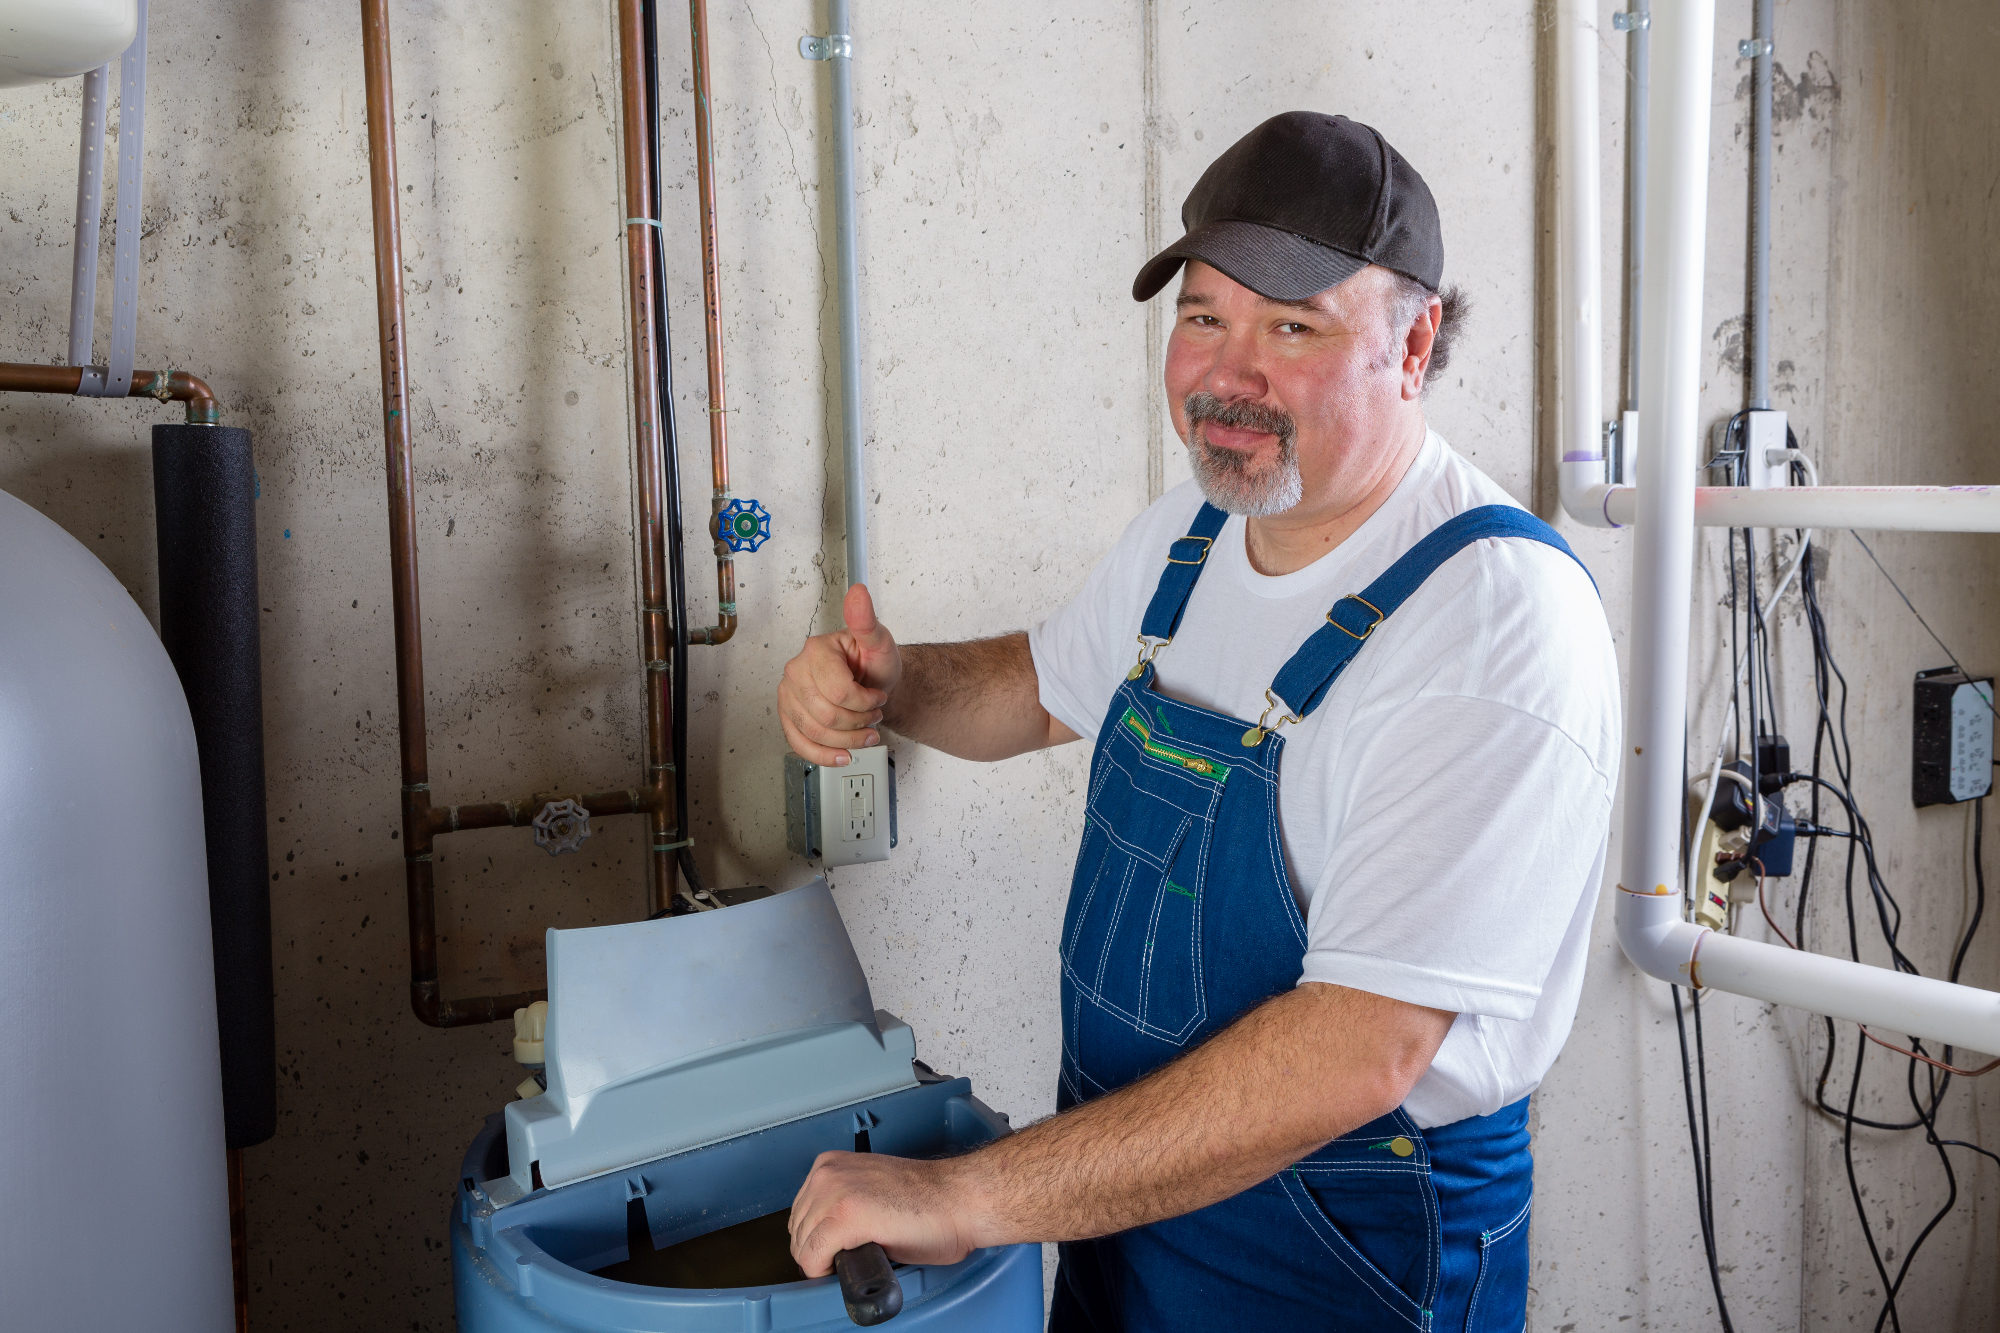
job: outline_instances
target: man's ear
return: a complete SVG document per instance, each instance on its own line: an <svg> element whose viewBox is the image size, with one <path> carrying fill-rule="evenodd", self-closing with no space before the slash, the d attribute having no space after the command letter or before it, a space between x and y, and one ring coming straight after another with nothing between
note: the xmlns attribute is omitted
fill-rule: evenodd
<svg viewBox="0 0 2000 1333"><path fill-rule="evenodd" d="M1439 296L1433 295L1427 305L1418 313L1406 335L1405 354L1402 364L1402 396L1405 401L1414 401L1421 397L1437 332L1441 324L1442 304Z"/></svg>

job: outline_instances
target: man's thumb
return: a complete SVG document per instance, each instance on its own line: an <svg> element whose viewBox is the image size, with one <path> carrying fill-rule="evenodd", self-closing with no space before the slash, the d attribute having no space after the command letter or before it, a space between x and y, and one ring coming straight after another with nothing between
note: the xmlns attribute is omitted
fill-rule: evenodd
<svg viewBox="0 0 2000 1333"><path fill-rule="evenodd" d="M883 647L881 640L888 638L887 633L876 617L870 593L865 585L858 583L851 586L844 598L843 613L847 629L869 648Z"/></svg>

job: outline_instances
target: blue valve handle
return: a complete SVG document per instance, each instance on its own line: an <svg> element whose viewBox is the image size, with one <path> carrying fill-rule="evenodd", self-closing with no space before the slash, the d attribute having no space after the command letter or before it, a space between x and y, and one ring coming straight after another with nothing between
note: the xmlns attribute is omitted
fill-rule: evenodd
<svg viewBox="0 0 2000 1333"><path fill-rule="evenodd" d="M771 516L762 504L755 499L732 499L717 514L715 520L715 536L733 552L756 551L771 536Z"/></svg>

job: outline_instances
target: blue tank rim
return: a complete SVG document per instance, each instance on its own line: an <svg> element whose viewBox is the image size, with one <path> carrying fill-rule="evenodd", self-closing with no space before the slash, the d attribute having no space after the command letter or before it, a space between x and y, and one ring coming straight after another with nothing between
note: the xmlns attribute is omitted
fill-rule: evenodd
<svg viewBox="0 0 2000 1333"><path fill-rule="evenodd" d="M565 1321L621 1327L685 1318L688 1327L803 1328L846 1319L837 1283L831 1276L766 1286L693 1290L639 1286L601 1277L591 1270L625 1256L625 1209L634 1197L671 1201L677 1181L735 1181L748 1171L779 1182L786 1203L818 1151L853 1143L857 1125L871 1135L881 1151L910 1156L939 1156L937 1151L895 1151L915 1145L960 1152L1011 1132L1007 1120L971 1095L969 1080L931 1077L920 1086L588 1180L537 1192L504 1208L495 1208L479 1184L504 1174L505 1117L491 1115L464 1155L451 1222L454 1267L467 1266L489 1287ZM898 1265L907 1310L953 1295L969 1299L1018 1265L1032 1262L1039 1275L1040 1246L1019 1245L978 1250L953 1265ZM767 1211L754 1189L745 1208L666 1228L667 1245ZM656 1204L647 1203L650 1228Z"/></svg>

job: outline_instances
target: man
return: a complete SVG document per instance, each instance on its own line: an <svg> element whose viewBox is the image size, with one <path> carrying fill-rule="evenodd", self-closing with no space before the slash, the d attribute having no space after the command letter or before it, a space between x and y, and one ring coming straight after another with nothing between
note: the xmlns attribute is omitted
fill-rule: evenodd
<svg viewBox="0 0 2000 1333"><path fill-rule="evenodd" d="M903 1261L952 1262L972 1248L1022 1241L1062 1241L1052 1329L1296 1328L1521 1330L1525 1317L1530 1176L1525 1102L1564 1042L1576 1008L1606 840L1619 743L1615 656L1592 582L1559 539L1426 428L1421 396L1454 331L1436 208L1422 178L1374 131L1344 118L1292 112L1261 125L1214 162L1184 204L1185 236L1140 270L1133 296L1147 300L1182 270L1164 379L1195 476L1136 519L1074 600L1027 635L899 648L859 585L847 593L845 631L813 638L787 667L777 703L789 742L807 760L837 766L886 727L951 754L988 761L1088 737L1095 743L1085 826L1062 934L1063 1053L1058 1115L975 1153L941 1162L827 1153L799 1192L791 1219L794 1253L808 1274L825 1274L836 1251L873 1240Z"/></svg>

